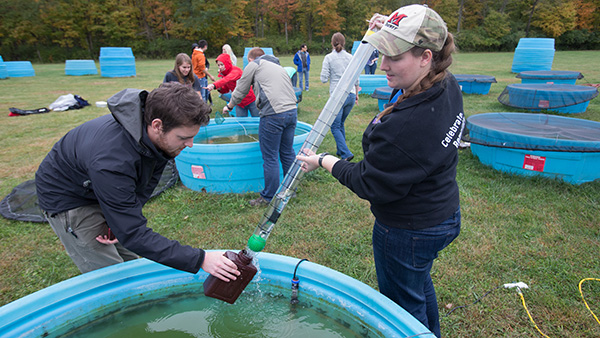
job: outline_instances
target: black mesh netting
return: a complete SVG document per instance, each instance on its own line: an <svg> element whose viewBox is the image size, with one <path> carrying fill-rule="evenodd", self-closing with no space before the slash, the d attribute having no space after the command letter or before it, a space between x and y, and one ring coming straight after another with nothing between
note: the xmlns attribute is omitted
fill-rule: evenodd
<svg viewBox="0 0 600 338"><path fill-rule="evenodd" d="M34 180L28 180L15 187L10 194L5 197L0 203L0 214L7 219L32 222L47 222L39 207ZM179 177L178 172L175 165L174 160L170 160L165 168L157 186L152 193L151 197L157 196L175 184Z"/></svg>
<svg viewBox="0 0 600 338"><path fill-rule="evenodd" d="M576 79L580 79L585 78L581 72L573 71L523 71L516 75L516 78L526 79L545 80L551 81L553 80Z"/></svg>
<svg viewBox="0 0 600 338"><path fill-rule="evenodd" d="M515 113L503 112L501 113L487 113L474 115L468 118L466 126L469 131L469 136L462 138L474 144L496 147L531 150L566 152L600 152L600 122L554 115L526 113Z"/></svg>
<svg viewBox="0 0 600 338"><path fill-rule="evenodd" d="M586 102L594 98L598 95L598 89L593 87L565 84L511 84L507 86L497 99L502 104L512 107L526 109L552 109L570 106Z"/></svg>

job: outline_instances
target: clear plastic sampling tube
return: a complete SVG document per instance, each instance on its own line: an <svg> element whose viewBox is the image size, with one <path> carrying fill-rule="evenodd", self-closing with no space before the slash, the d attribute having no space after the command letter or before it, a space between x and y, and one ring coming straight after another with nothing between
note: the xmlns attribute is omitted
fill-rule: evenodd
<svg viewBox="0 0 600 338"><path fill-rule="evenodd" d="M357 49L342 76L337 86L326 103L300 150L307 148L316 152L340 110L343 103L351 91L370 56L374 49L369 43L362 42ZM278 219L291 197L303 175L301 168L301 163L296 159L281 183L275 195L269 204L260 222L252 235L249 239L246 251L248 254L253 256L258 252L262 251L266 244L267 239L274 227ZM372 30L368 30L365 37L375 32Z"/></svg>

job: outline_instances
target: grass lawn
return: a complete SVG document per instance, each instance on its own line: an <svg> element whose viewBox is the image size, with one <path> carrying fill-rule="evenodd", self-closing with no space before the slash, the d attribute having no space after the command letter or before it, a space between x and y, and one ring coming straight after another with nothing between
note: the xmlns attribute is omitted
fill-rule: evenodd
<svg viewBox="0 0 600 338"><path fill-rule="evenodd" d="M512 176L485 166L467 149L461 150L457 178L461 190L462 234L438 257L432 272L439 302L442 330L444 337L534 337L541 336L530 321L515 289L496 289L476 304L470 305L489 291L505 283L524 282L531 287L523 292L528 309L541 331L551 337L600 337L600 326L586 307L577 288L582 278L600 278L600 181L577 186L549 179ZM173 68L174 60L138 60L136 78L104 78L100 76L65 76L63 64L34 64L36 77L0 79L0 197L4 197L19 183L33 178L38 165L56 141L76 125L110 112L93 104L97 101L105 101L113 94L126 87L151 90L161 83L165 72ZM357 197L322 169L304 176L296 198L291 200L270 237L265 251L309 260L332 268L377 288L371 245L372 216L367 203ZM265 209L249 207L247 201L258 194L208 194L189 190L180 183L146 204L145 211L150 226L159 233L187 244L207 249L243 249ZM79 274L49 225L12 221L0 218L0 306ZM493 75L497 80L488 95L463 95L466 116L488 112L520 111L500 104L496 98L508 84L521 82L510 72L513 53L457 53L451 70L455 73ZM552 69L580 71L585 75L577 84L600 83L600 51L556 52ZM313 55L309 92L304 93L299 112L299 120L313 124L328 98L328 84L320 84L319 77L323 56ZM364 128L378 111L377 100L363 94L346 122L348 144L358 160L362 159L361 139ZM93 105L83 109L21 117L8 117L8 108L33 109L45 107L67 92L80 95ZM596 315L600 315L600 283L592 281L583 284L584 297ZM592 100L586 112L569 117L600 121L600 98ZM333 137L328 134L319 150L335 153ZM292 66L292 55L280 58L283 66ZM222 109L224 102L214 94L215 110ZM447 315L454 306L471 305ZM212 59L211 73L216 74L216 67Z"/></svg>

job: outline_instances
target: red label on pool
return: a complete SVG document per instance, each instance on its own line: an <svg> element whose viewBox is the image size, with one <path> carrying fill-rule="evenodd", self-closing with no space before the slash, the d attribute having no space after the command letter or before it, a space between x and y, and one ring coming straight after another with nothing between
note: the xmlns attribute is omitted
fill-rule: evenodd
<svg viewBox="0 0 600 338"><path fill-rule="evenodd" d="M203 166L196 165L192 165L191 168L193 178L198 179L206 179L206 177L204 171Z"/></svg>
<svg viewBox="0 0 600 338"><path fill-rule="evenodd" d="M544 171L545 162L547 157L543 157L534 155L525 155L523 167L523 169L542 172Z"/></svg>

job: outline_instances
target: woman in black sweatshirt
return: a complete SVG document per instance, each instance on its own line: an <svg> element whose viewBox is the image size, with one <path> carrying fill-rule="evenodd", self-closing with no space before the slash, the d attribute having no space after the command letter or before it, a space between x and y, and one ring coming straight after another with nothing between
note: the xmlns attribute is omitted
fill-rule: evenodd
<svg viewBox="0 0 600 338"><path fill-rule="evenodd" d="M457 237L460 231L460 211L458 186L455 179L460 137L465 124L461 91L456 79L446 70L452 62L451 54L455 48L452 35L447 32L446 24L436 12L423 5L410 5L398 9L388 17L377 14L371 19L370 25L381 29L364 39L382 53L381 70L385 72L389 86L395 88L391 95L393 104L377 115L367 127L362 140L364 159L358 163L346 162L325 153L317 155L307 149L297 158L303 162L303 171L311 171L321 166L360 197L369 201L375 220L373 235L373 248L379 288L381 292L404 308L440 338L439 316L435 291L430 274L432 265L439 252Z"/></svg>

